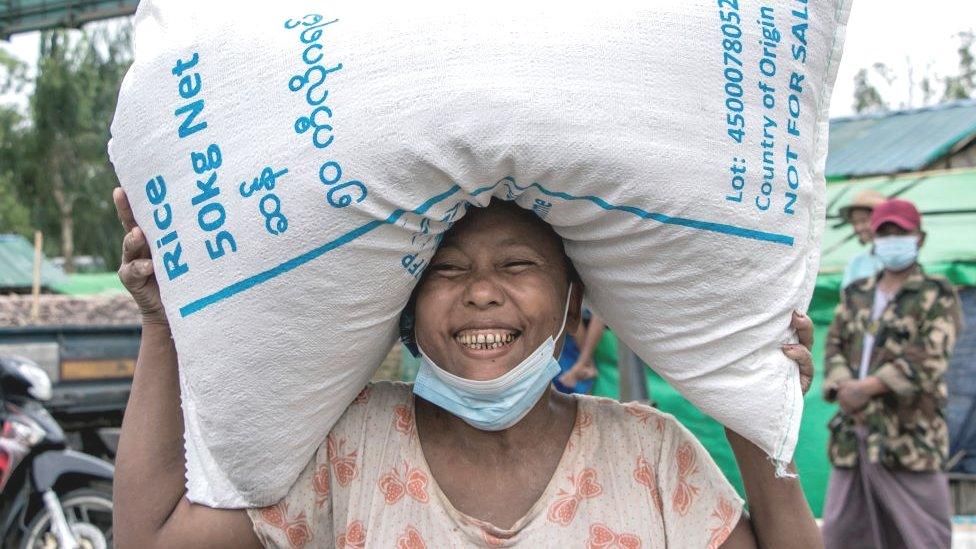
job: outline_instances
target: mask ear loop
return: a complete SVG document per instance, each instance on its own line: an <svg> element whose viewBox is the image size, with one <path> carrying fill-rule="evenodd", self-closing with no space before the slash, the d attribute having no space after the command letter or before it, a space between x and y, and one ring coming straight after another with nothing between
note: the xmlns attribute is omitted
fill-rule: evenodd
<svg viewBox="0 0 976 549"><path fill-rule="evenodd" d="M555 337L553 341L557 342L562 335L568 318L568 312L571 301L572 292L573 288L573 283L570 283L565 306L564 310L564 314L561 326Z"/></svg>

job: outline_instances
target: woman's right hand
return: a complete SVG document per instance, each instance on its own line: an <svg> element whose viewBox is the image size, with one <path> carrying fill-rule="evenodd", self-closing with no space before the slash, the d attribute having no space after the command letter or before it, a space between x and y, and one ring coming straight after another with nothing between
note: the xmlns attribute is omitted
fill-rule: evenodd
<svg viewBox="0 0 976 549"><path fill-rule="evenodd" d="M149 246L144 233L137 224L125 192L120 187L113 190L113 200L120 220L126 233L123 242L122 261L118 273L120 280L136 301L142 315L144 323L157 323L164 324L168 322L160 296L159 287L154 274L154 268Z"/></svg>

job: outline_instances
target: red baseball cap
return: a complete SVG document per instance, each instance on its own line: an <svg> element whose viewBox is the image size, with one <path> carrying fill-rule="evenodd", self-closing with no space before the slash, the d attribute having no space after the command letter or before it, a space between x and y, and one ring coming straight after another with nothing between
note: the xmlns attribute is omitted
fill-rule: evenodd
<svg viewBox="0 0 976 549"><path fill-rule="evenodd" d="M911 231L919 229L921 225L921 216L916 207L912 202L905 200L896 198L892 198L883 202L875 207L872 213L871 220L871 229L876 232L883 223L892 223L907 231Z"/></svg>

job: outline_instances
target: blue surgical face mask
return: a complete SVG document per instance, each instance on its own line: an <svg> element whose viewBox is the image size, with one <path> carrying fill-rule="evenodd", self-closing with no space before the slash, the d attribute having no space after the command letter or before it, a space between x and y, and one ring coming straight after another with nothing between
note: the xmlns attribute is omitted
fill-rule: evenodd
<svg viewBox="0 0 976 549"><path fill-rule="evenodd" d="M874 255L879 259L886 269L894 271L900 271L910 266L916 261L918 254L918 235L905 235L903 236L888 236L875 238L874 243Z"/></svg>
<svg viewBox="0 0 976 549"><path fill-rule="evenodd" d="M560 371L558 361L554 356L555 346L564 329L569 307L568 295L561 328L554 337L550 336L539 347L512 370L495 379L483 381L465 379L440 368L420 349L421 359L413 390L414 394L436 405L460 418L475 428L486 431L500 431L513 426L528 414L545 392L551 381Z"/></svg>

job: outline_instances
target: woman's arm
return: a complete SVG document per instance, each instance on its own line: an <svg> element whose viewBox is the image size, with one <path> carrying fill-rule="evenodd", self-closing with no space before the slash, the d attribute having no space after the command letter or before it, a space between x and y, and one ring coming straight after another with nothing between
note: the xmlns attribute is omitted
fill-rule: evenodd
<svg viewBox="0 0 976 549"><path fill-rule="evenodd" d="M119 216L127 233L123 245L123 259L118 275L138 303L143 317L142 339L130 395L123 422L116 461L114 488L114 531L118 547L261 547L243 510L219 510L193 504L185 499L185 473L183 423L180 401L176 351L159 295L148 244L143 233L137 226L127 199L122 189L115 189L113 196Z"/></svg>
<svg viewBox="0 0 976 549"><path fill-rule="evenodd" d="M764 451L736 433L726 430L727 437L735 455L744 483L750 518L744 518L723 547L728 548L770 547L815 548L823 547L820 531L815 521L798 478L775 478L775 465L769 460ZM795 474L795 466L791 462L789 470Z"/></svg>
<svg viewBox="0 0 976 549"><path fill-rule="evenodd" d="M745 487L750 517L742 519L722 548L784 547L797 548L816 548L823 547L820 531L797 478L776 478L774 464L760 448L736 433L726 429L726 435L735 455ZM801 390L805 394L809 388L813 374L812 358L810 353L813 337L812 321L806 316L795 313L791 324L798 334L800 344L784 346L783 352L800 366ZM796 473L795 464L790 463L789 472Z"/></svg>

